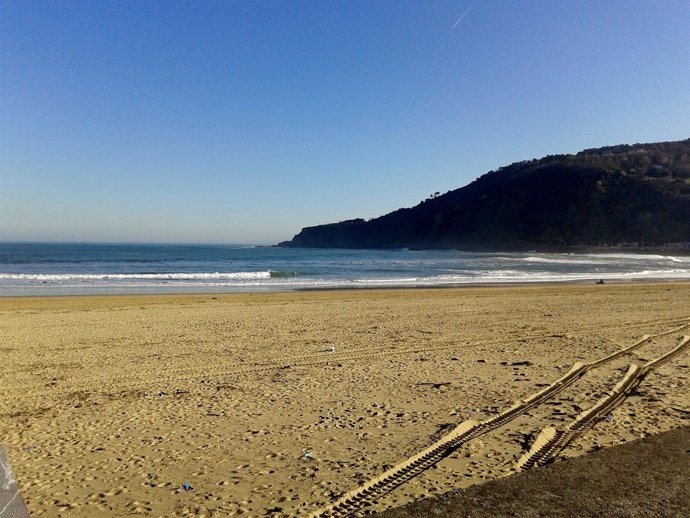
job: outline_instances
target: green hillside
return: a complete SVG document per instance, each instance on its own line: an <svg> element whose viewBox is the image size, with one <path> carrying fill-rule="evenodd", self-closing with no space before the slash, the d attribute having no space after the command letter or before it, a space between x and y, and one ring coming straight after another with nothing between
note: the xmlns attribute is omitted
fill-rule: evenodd
<svg viewBox="0 0 690 518"><path fill-rule="evenodd" d="M359 219L305 228L290 241L284 242L278 246L309 247L361 248L544 249L559 247L602 246L662 246L690 241L690 139L684 141L614 146L585 150L574 155L556 155L515 163L486 174L464 187L428 198L414 207L401 209L368 221Z"/></svg>

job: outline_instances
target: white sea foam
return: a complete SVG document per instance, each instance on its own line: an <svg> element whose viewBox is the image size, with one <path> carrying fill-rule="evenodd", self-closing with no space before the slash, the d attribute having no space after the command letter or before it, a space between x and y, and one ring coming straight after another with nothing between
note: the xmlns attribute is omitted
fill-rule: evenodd
<svg viewBox="0 0 690 518"><path fill-rule="evenodd" d="M680 263L685 263L690 262L690 258L687 257L683 258L671 256L664 256L664 259L671 260L669 261Z"/></svg>
<svg viewBox="0 0 690 518"><path fill-rule="evenodd" d="M253 272L231 272L223 273L219 272L211 273L160 273L120 274L109 273L91 274L22 274L0 273L0 279L15 280L55 281L118 280L207 280L230 279L263 279L271 277L271 271L257 271Z"/></svg>
<svg viewBox="0 0 690 518"><path fill-rule="evenodd" d="M64 288L78 288L88 286L110 286L124 288L134 288L159 287L171 284L179 288L209 287L222 288L226 287L287 289L359 286L424 286L481 283L541 282L582 281L603 277L608 280L630 280L650 278L669 279L690 279L690 270L682 268L668 269L647 269L632 271L610 272L600 275L596 272L570 272L528 271L512 269L466 271L425 276L401 276L371 277L367 276L351 278L341 277L319 279L305 276L272 276L270 271L198 273L84 274L0 274L0 284L7 286L29 286L47 283Z"/></svg>
<svg viewBox="0 0 690 518"><path fill-rule="evenodd" d="M645 262L663 263L668 261L678 263L690 263L690 258L669 256L632 254L598 254L578 255L562 254L564 255L546 256L530 256L519 259L523 262L568 265L609 265Z"/></svg>
<svg viewBox="0 0 690 518"><path fill-rule="evenodd" d="M600 264L604 263L606 259L588 259L574 258L571 256L566 256L554 258L533 256L522 258L522 261L532 263L559 264L581 264L585 265Z"/></svg>
<svg viewBox="0 0 690 518"><path fill-rule="evenodd" d="M492 284L529 282L533 283L548 282L564 282L591 281L600 277L592 272L576 273L537 271L531 272L512 270L503 270L495 271L485 270L475 272L471 275L466 274L454 275L445 275L410 278L368 279L359 279L355 282L359 285L419 286L456 285L479 283L488 283ZM633 272L621 272L607 273L604 277L611 281L615 280L624 281L652 279L690 279L690 271L682 269L644 270Z"/></svg>
<svg viewBox="0 0 690 518"><path fill-rule="evenodd" d="M0 296L9 294L174 292L179 291L267 291L318 288L445 286L479 283L497 284L501 283L578 281L591 282L598 279L628 281L651 279L690 279L690 256L671 256L621 253L598 254L508 253L497 254L450 251L407 252L311 250L235 247L230 254L227 247L214 248L122 247L78 247L68 255L63 248L45 244L31 261L33 247L13 253L16 246L3 249L0 243Z"/></svg>

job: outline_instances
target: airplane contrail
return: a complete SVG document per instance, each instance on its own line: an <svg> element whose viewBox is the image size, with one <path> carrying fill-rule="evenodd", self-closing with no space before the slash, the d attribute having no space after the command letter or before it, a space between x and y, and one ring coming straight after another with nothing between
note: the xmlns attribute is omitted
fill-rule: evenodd
<svg viewBox="0 0 690 518"><path fill-rule="evenodd" d="M450 30L456 29L455 28L471 10L477 2L479 0L475 0L467 9L458 19L453 25Z"/></svg>

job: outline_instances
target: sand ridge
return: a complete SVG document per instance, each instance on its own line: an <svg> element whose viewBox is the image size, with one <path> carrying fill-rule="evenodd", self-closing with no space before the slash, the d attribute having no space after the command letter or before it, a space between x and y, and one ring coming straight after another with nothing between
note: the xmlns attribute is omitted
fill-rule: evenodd
<svg viewBox="0 0 690 518"><path fill-rule="evenodd" d="M612 417L611 411L621 404L639 385L649 374L662 365L687 351L690 347L690 336L684 336L677 347L648 362L641 367L631 364L622 379L603 397L587 410L582 412L562 430L558 430L553 427L547 427L541 432L528 452L519 459L515 468L522 471L536 464L542 465L553 458L571 442L583 434L605 416ZM647 340L643 339L638 343L621 351L628 351L638 347ZM589 365L601 365L601 361ZM684 325L681 329L686 329L689 325ZM608 358L620 355L617 353Z"/></svg>
<svg viewBox="0 0 690 518"><path fill-rule="evenodd" d="M575 517L604 518L623 516L630 518L687 518L690 514L689 472L687 454L690 449L690 427L686 426L567 460L463 489L453 490L433 498L424 499L380 513L381 518L404 518L432 516L436 518L494 518L498 516L569 518Z"/></svg>
<svg viewBox="0 0 690 518"><path fill-rule="evenodd" d="M7 396L0 406L0 436L32 516L219 516L306 515L424 448L462 421L487 419L565 374L575 361L587 361L610 354L648 334L660 333L689 317L690 284L673 284L350 291L233 295L30 298L0 299L0 349L5 367L0 387ZM382 509L418 498L504 475L545 425L565 423L591 404L632 359L626 355L496 431L472 440L433 468L381 499L374 509ZM582 439L563 451L569 456L685 425L690 415L688 358L682 356L656 370L634 395ZM671 335L654 339L630 354L637 361L653 359L673 345L678 337Z"/></svg>
<svg viewBox="0 0 690 518"><path fill-rule="evenodd" d="M333 503L311 514L310 518L347 515L354 513L367 506L375 503L384 495L433 466L471 440L497 429L551 398L576 382L590 370L596 368L638 348L652 339L676 333L690 327L690 320L683 325L655 335L645 335L635 343L603 358L586 364L577 361L566 375L532 395L516 403L509 408L492 417L480 422L469 420L460 424L429 447L343 496ZM542 463L554 457L576 438L581 435L599 419L620 404L635 387L654 369L681 354L690 347L690 336L685 336L677 347L646 364L641 368L632 364L621 381L597 403L581 414L561 432L552 427L547 427L537 438L529 452L518 461L516 469L527 469L536 463Z"/></svg>

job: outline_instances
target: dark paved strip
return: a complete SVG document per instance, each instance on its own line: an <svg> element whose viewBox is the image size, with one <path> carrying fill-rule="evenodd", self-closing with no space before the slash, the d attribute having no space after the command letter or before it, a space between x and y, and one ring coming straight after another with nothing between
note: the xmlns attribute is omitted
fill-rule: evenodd
<svg viewBox="0 0 690 518"><path fill-rule="evenodd" d="M1 447L0 448L0 518L28 518L29 515L20 494L9 463Z"/></svg>
<svg viewBox="0 0 690 518"><path fill-rule="evenodd" d="M546 517L601 518L690 518L690 427L685 427L622 445L601 450L591 454L533 469L517 475L460 490L455 490L438 497L421 500L377 515L386 518L432 517L475 518L515 517L526 518Z"/></svg>

